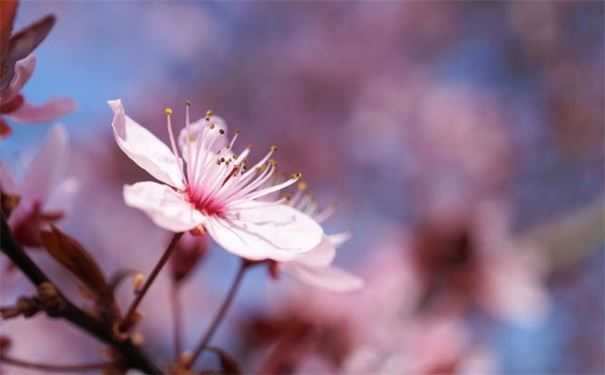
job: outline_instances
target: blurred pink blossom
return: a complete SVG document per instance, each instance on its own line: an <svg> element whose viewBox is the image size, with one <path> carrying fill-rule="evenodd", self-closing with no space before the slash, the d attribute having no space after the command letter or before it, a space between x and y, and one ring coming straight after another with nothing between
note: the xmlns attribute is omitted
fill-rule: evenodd
<svg viewBox="0 0 605 375"><path fill-rule="evenodd" d="M20 92L33 73L36 63L36 59L34 55L29 56L17 62L15 66L15 74L12 81L6 89L0 93L0 137L4 137L10 135L11 129L2 117L8 117L18 122L27 123L49 122L58 118L75 110L76 105L73 100L65 98L60 98L52 99L41 105L33 105L25 100L23 96Z"/></svg>
<svg viewBox="0 0 605 375"><path fill-rule="evenodd" d="M516 239L510 232L510 218L506 206L500 202L487 201L480 204L471 212L459 211L457 216L452 212L435 212L427 222L419 227L411 248L404 252L405 261L412 265L412 271L415 276L416 288L420 289L419 308L436 311L465 312L469 309L479 307L499 318L523 324L534 324L543 319L548 307L548 298L543 284L544 270L543 262L532 249L520 248Z"/></svg>
<svg viewBox="0 0 605 375"><path fill-rule="evenodd" d="M39 235L40 229L44 228L46 224L53 223L59 220L65 215L65 211L70 207L75 193L79 190L79 184L75 178L65 178L65 168L69 159L68 137L63 127L55 127L50 132L44 143L26 168L22 179L18 184L12 174L6 166L0 164L0 188L7 193L20 196L20 203L9 218L9 223L18 241L23 245L33 247L41 246Z"/></svg>

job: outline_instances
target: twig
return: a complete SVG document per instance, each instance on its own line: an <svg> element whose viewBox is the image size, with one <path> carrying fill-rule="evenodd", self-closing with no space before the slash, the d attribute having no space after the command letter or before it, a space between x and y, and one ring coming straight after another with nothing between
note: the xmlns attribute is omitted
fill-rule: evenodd
<svg viewBox="0 0 605 375"><path fill-rule="evenodd" d="M129 340L120 340L113 335L112 328L82 310L72 303L62 292L57 291L63 303L60 310L46 313L51 317L64 319L105 343L113 347L121 356L125 366L129 368L135 368L150 374L162 374L161 370L154 364ZM25 252L23 248L15 241L2 210L0 208L0 249L31 282L38 287L46 283L54 285L46 275Z"/></svg>
<svg viewBox="0 0 605 375"><path fill-rule="evenodd" d="M7 356L8 355L0 355L0 361L8 365L24 368L50 372L57 372L61 373L70 372L79 372L99 370L114 364L111 362L106 362L85 364L69 365L58 365L35 362L27 361Z"/></svg>
<svg viewBox="0 0 605 375"><path fill-rule="evenodd" d="M178 360L182 352L182 308L180 298L180 290L179 286L177 282L173 280L172 282L170 294L172 310L173 320L173 336L174 356L175 360Z"/></svg>
<svg viewBox="0 0 605 375"><path fill-rule="evenodd" d="M220 324L225 317L226 313L231 305L238 290L241 285L245 272L250 266L256 264L254 263L242 258L239 269L226 296L221 305L218 312L214 317L207 331L200 341L192 355L185 365L185 369L190 369L198 358L206 348Z"/></svg>
<svg viewBox="0 0 605 375"><path fill-rule="evenodd" d="M158 262L154 267L151 273L145 282L140 292L138 292L135 298L132 302L124 318L118 327L121 332L127 332L136 322L136 310L149 289L164 266L167 262L176 246L183 233L175 233L164 253Z"/></svg>

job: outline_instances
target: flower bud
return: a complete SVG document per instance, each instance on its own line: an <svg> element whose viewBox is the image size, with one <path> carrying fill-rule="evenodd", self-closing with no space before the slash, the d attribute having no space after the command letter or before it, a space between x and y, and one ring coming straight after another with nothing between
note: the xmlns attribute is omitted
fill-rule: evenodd
<svg viewBox="0 0 605 375"><path fill-rule="evenodd" d="M178 243L174 253L171 258L171 274L172 278L175 283L180 283L186 279L196 267L201 260L202 260L208 249L208 242L206 236L195 236L189 233L185 233Z"/></svg>

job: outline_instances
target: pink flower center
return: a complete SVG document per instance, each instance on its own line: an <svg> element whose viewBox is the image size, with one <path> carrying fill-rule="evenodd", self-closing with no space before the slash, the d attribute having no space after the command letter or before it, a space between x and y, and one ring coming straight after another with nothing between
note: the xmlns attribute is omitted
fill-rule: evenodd
<svg viewBox="0 0 605 375"><path fill-rule="evenodd" d="M189 185L186 190L187 198L190 203L199 211L203 213L208 216L215 216L224 217L226 213L226 209L225 205L221 202L217 200L211 195L202 194L198 192Z"/></svg>

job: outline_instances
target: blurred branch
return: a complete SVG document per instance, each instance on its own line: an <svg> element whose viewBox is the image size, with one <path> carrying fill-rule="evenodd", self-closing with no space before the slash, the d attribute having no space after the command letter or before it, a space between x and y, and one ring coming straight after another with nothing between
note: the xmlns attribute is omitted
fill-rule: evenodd
<svg viewBox="0 0 605 375"><path fill-rule="evenodd" d="M160 374L161 372L129 339L121 341L113 335L112 329L76 306L60 291L55 289L62 303L60 309L46 310L49 316L55 318L63 318L96 338L114 348L121 356L125 366L129 368L135 368L150 374ZM3 212L0 209L0 249L31 282L39 288L50 285L55 286L43 271L39 268L14 239Z"/></svg>
<svg viewBox="0 0 605 375"><path fill-rule="evenodd" d="M180 297L180 288L178 284L174 280L171 282L170 295L171 305L172 309L173 321L173 337L174 355L175 361L177 361L182 352L182 308Z"/></svg>
<svg viewBox="0 0 605 375"><path fill-rule="evenodd" d="M522 246L534 247L539 251L547 253L551 272L555 272L561 269L575 264L599 249L605 242L605 198L599 197L596 201L572 214L552 221L526 233L517 241Z"/></svg>
<svg viewBox="0 0 605 375"><path fill-rule="evenodd" d="M214 317L208 329L198 344L190 358L185 365L185 369L190 369L201 354L206 350L209 343L220 324L223 320L237 293L241 285L244 276L249 267L258 264L247 260L243 258L241 258L240 266L230 288L217 313Z"/></svg>
<svg viewBox="0 0 605 375"><path fill-rule="evenodd" d="M72 365L57 365L33 362L14 358L6 355L0 354L0 362L13 366L30 369L51 372L57 372L61 373L70 372L83 372L101 370L114 364L110 362Z"/></svg>

